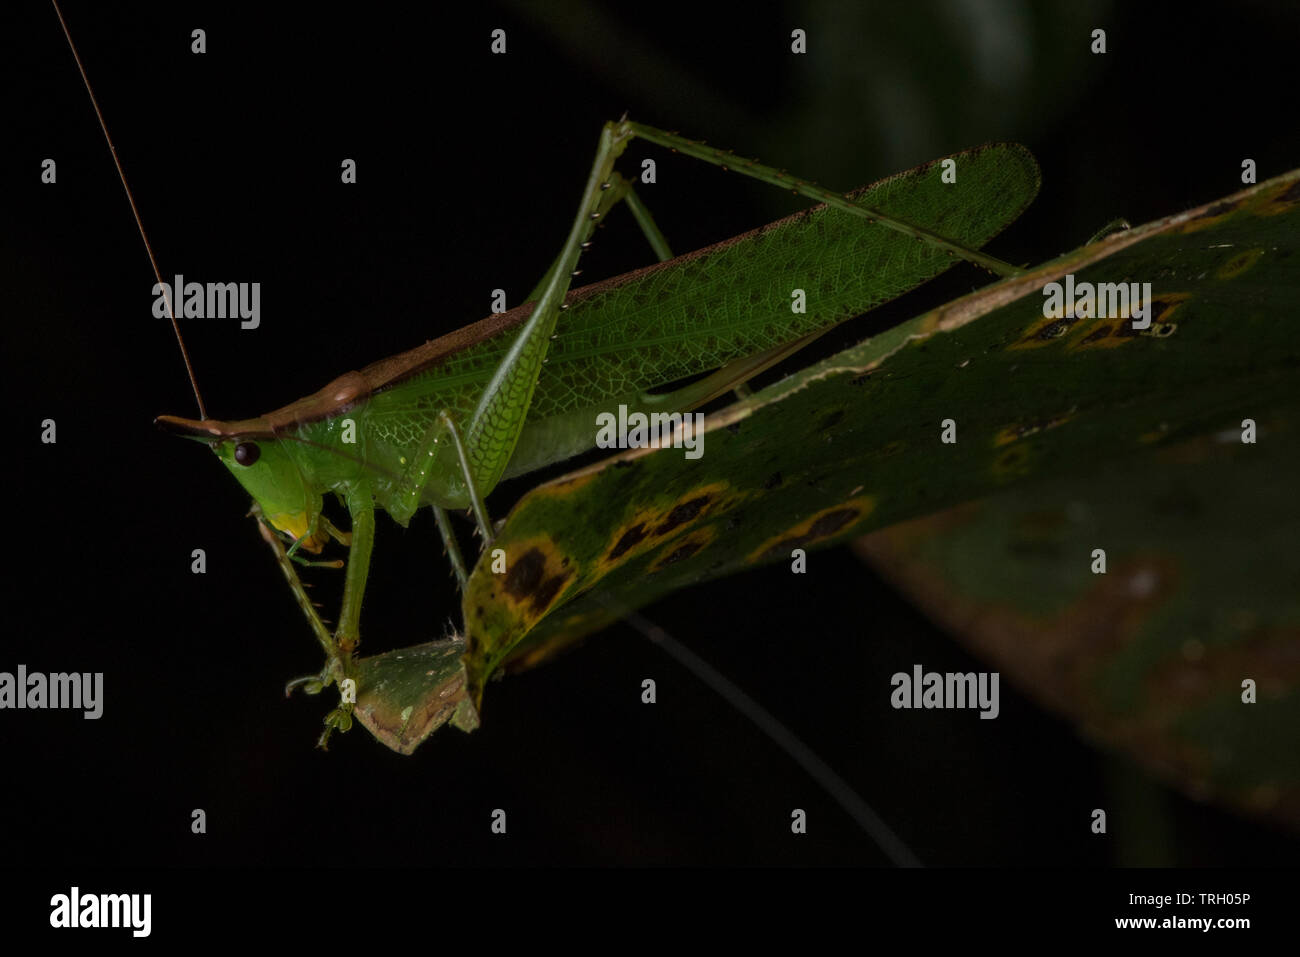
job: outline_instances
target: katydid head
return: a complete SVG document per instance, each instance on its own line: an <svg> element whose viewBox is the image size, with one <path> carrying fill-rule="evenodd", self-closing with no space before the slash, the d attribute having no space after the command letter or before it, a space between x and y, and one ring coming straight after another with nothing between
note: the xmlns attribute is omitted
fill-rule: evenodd
<svg viewBox="0 0 1300 957"><path fill-rule="evenodd" d="M320 495L314 492L285 443L265 428L259 428L256 420L234 423L209 419L195 420L159 415L155 423L167 431L207 443L254 500L268 522L300 543L299 547L313 553L321 552L327 537L317 526L322 504Z"/></svg>

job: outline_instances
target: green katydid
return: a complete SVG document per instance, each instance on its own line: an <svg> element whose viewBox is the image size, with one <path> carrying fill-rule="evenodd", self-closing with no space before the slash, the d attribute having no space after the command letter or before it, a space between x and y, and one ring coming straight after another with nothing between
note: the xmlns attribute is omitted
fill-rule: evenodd
<svg viewBox="0 0 1300 957"><path fill-rule="evenodd" d="M202 418L158 417L159 426L207 443L254 500L254 512L328 658L319 676L301 680L312 692L352 678L378 508L405 526L421 506L431 506L455 573L463 584L468 574L447 514L450 509L472 509L486 550L494 532L483 501L503 478L525 474L594 447L596 414L624 405L635 411L684 412L726 394L835 326L935 276L959 258L1004 277L1022 270L976 250L1022 211L1038 186L1037 167L1026 149L1006 143L968 151L843 195L763 165L625 118L604 125L573 223L560 252L525 304L336 379L319 392L263 416L235 421ZM823 205L676 259L629 180L614 169L619 155L637 137L810 198ZM660 263L575 291L569 288L595 228L621 201L627 204ZM348 547L342 608L332 634L315 613L289 560L310 564L298 552L320 553L331 537ZM945 171L980 182L997 209L966 210ZM321 512L326 492L334 492L349 512L350 528L341 531ZM347 696L326 719L326 731L351 726L351 704ZM666 394L650 394L668 383L706 373L704 377ZM796 291L807 300L803 311L791 307Z"/></svg>

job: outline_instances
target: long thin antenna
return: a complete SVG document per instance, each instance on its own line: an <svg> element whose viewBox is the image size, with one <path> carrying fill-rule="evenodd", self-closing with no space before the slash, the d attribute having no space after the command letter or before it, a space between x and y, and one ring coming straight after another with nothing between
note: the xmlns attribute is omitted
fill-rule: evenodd
<svg viewBox="0 0 1300 957"><path fill-rule="evenodd" d="M660 627L636 612L618 607L612 600L598 596L599 600L719 695L760 729L819 784L871 838L897 867L922 867L918 858L856 791L807 745L773 715L726 677Z"/></svg>
<svg viewBox="0 0 1300 957"><path fill-rule="evenodd" d="M163 280L154 252L146 234L140 214L101 110L95 96L83 64L57 0L51 0L79 71L112 156L159 286L162 291L168 316L171 322L195 396L201 420L207 418L206 412L190 357L174 314L167 284Z"/></svg>

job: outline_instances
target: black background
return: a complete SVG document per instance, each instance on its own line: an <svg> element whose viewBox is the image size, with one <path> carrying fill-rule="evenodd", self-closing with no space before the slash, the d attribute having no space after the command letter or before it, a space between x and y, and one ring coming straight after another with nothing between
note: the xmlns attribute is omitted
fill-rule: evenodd
<svg viewBox="0 0 1300 957"><path fill-rule="evenodd" d="M1290 4L1007 3L976 8L961 4L746 5L740 18L696 4L577 8L489 4L269 12L259 6L66 3L67 14L165 273L263 282L261 329L192 321L184 327L211 414L234 419L277 408L345 371L485 316L494 286L519 300L560 248L602 123L627 112L846 189L984 140L1021 140L1045 170L1040 200L992 249L1013 262L1043 261L1079 244L1115 215L1140 223L1239 189L1242 157L1257 159L1261 180L1300 164L1293 91L1298 19ZM75 865L342 864L882 864L883 854L775 745L627 626L614 627L556 663L488 688L483 728L469 736L444 728L410 758L390 753L358 728L323 754L312 748L327 702L280 695L283 680L319 668L318 651L246 513L246 496L203 449L157 433L153 415L195 413L170 328L150 316L152 273L54 12L36 2L3 13L7 83L1 264L7 433L3 669L104 671L107 706L99 722L60 712L0 713L6 860ZM769 568L672 597L646 613L764 703L839 771L928 865L1270 864L1296 860L1296 839L1150 784L1138 769L1082 743L1069 725L1003 686L1002 717L990 723L963 712L892 712L887 676L916 662L941 672L983 668L841 549L814 555L807 577ZM457 611L430 516L420 515L406 532L382 518L363 631L372 651L442 637ZM655 155L660 179L644 196L679 252L737 233L803 205L780 193L637 143L628 166ZM821 346L829 352L985 281L961 267ZM1162 828L1090 834L1087 812L1134 792L1159 805ZM612 275L649 260L626 218L601 232L584 278ZM498 516L527 485L517 481L492 498ZM339 185L341 158L359 161L359 185ZM808 809L809 834L790 835L790 808ZM789 54L791 28L809 30L809 54ZM489 834L492 808L509 811L509 836ZM658 680L659 705L638 703L642 678ZM58 160L58 186L39 184L42 158ZM57 446L37 441L42 418L58 420ZM1109 53L1089 54L1089 31L1107 29ZM488 54L494 27L508 30L508 55ZM207 55L189 53L192 28L207 30ZM191 549L206 549L208 574L190 574ZM191 809L206 809L208 834L190 833Z"/></svg>

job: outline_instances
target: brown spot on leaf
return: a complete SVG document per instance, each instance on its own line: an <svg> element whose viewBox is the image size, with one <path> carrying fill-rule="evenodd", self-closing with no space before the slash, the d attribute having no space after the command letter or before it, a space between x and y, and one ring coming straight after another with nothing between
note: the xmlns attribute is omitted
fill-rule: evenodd
<svg viewBox="0 0 1300 957"><path fill-rule="evenodd" d="M1241 204L1241 200L1233 200L1213 204L1204 212L1193 219L1196 220L1207 218L1214 218L1222 216L1237 209Z"/></svg>
<svg viewBox="0 0 1300 957"><path fill-rule="evenodd" d="M1067 333L1077 320L1069 317L1064 317L1050 322L1035 333L1035 337L1042 340L1049 340L1059 338Z"/></svg>
<svg viewBox="0 0 1300 957"><path fill-rule="evenodd" d="M1264 254L1264 249L1258 248L1239 252L1232 256L1215 271L1214 276L1219 279L1232 279L1241 275L1255 265Z"/></svg>
<svg viewBox="0 0 1300 957"><path fill-rule="evenodd" d="M662 550L663 554L656 562L652 571L657 572L671 565L692 557L716 538L716 526L708 526L691 532L684 540L673 543L666 544Z"/></svg>
<svg viewBox="0 0 1300 957"><path fill-rule="evenodd" d="M504 590L517 602L530 601L535 614L539 616L548 609L560 591L572 576L569 572L548 573L548 558L538 547L531 547L511 563L504 579Z"/></svg>
<svg viewBox="0 0 1300 957"><path fill-rule="evenodd" d="M746 558L751 563L787 556L793 548L813 546L840 533L863 518L875 509L875 499L867 495L821 511L762 544Z"/></svg>
<svg viewBox="0 0 1300 957"><path fill-rule="evenodd" d="M662 523L654 529L654 535L659 536L664 535L684 524L695 519L711 501L710 495L702 495L674 507Z"/></svg>
<svg viewBox="0 0 1300 957"><path fill-rule="evenodd" d="M1192 297L1190 293L1167 293L1152 297L1150 304L1150 316L1153 324L1168 322L1171 318L1186 302L1190 301Z"/></svg>
<svg viewBox="0 0 1300 957"><path fill-rule="evenodd" d="M843 419L845 413L842 409L833 411L824 417L817 427L817 431L824 432L832 428Z"/></svg>
<svg viewBox="0 0 1300 957"><path fill-rule="evenodd" d="M1032 457L1031 443L1019 443L1008 448L995 459L991 470L995 480L1004 481L1025 475L1029 470L1029 464Z"/></svg>
<svg viewBox="0 0 1300 957"><path fill-rule="evenodd" d="M533 607L539 614L549 608L556 597L567 581L568 576L560 574L543 579L533 594Z"/></svg>
<svg viewBox="0 0 1300 957"><path fill-rule="evenodd" d="M684 492L676 501L647 503L638 506L619 531L614 545L595 572L597 579L612 571L614 567L630 561L652 549L662 547L667 540L677 537L705 518L711 519L726 513L754 492L741 492L731 488L727 482L716 482L697 486Z"/></svg>
<svg viewBox="0 0 1300 957"><path fill-rule="evenodd" d="M843 508L834 510L821 516L816 520L806 536L806 540L811 541L834 534L858 517L859 511L853 508Z"/></svg>
<svg viewBox="0 0 1300 957"><path fill-rule="evenodd" d="M1144 331L1134 328L1132 320L1128 319L1117 324L1111 333L1111 338L1129 339L1134 338L1141 334ZM1155 305L1153 302L1152 307L1154 312Z"/></svg>
<svg viewBox="0 0 1300 957"><path fill-rule="evenodd" d="M1064 337L1079 320L1075 318L1061 317L1060 318L1044 317L1033 322L1016 341L1007 348L1013 350L1042 347Z"/></svg>
<svg viewBox="0 0 1300 957"><path fill-rule="evenodd" d="M638 523L623 534L607 556L607 560L612 560L620 557L647 537L647 533L642 523Z"/></svg>
<svg viewBox="0 0 1300 957"><path fill-rule="evenodd" d="M656 566L656 570L672 564L676 562L692 556L702 547L702 543L688 542L679 546L675 549L664 559Z"/></svg>
<svg viewBox="0 0 1300 957"><path fill-rule="evenodd" d="M528 551L520 558L515 561L509 569L505 579L505 590L517 599L531 593L538 585L545 567L545 558L539 549L533 548Z"/></svg>
<svg viewBox="0 0 1300 957"><path fill-rule="evenodd" d="M1031 435L1058 427L1073 418L1073 410L1064 414L1052 417L1043 417L1016 423L1006 426L994 434L993 447L1001 447Z"/></svg>
<svg viewBox="0 0 1300 957"><path fill-rule="evenodd" d="M1281 185L1263 194L1253 206L1252 212L1260 216L1274 216L1292 211L1300 202L1300 180L1286 185Z"/></svg>
<svg viewBox="0 0 1300 957"><path fill-rule="evenodd" d="M1094 319L1089 326L1082 327L1090 330L1076 343L1066 347L1070 351L1098 348L1112 348L1124 345L1141 337L1164 337L1172 333L1177 326L1168 320L1192 297L1190 293L1176 292L1152 296L1148 303L1150 326L1144 330L1135 329L1130 315L1124 315L1118 323L1110 319Z"/></svg>
<svg viewBox="0 0 1300 957"><path fill-rule="evenodd" d="M1244 200L1232 200L1213 204L1204 211L1186 222L1169 230L1170 234L1179 233L1188 234L1198 232L1216 226L1224 219L1236 211L1241 205Z"/></svg>
<svg viewBox="0 0 1300 957"><path fill-rule="evenodd" d="M1105 338L1111 333L1112 327L1108 324L1099 327L1091 332L1081 340L1080 345L1086 346Z"/></svg>

